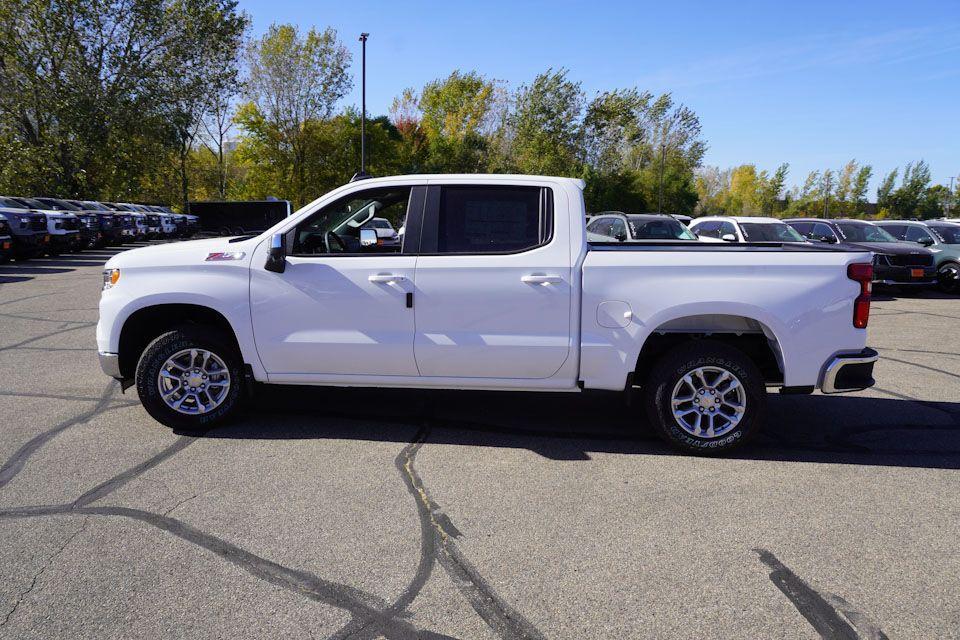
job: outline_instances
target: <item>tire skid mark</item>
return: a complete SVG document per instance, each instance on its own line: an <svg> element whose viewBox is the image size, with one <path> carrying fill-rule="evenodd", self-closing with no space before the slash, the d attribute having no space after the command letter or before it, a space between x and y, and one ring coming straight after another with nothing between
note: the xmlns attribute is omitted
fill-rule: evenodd
<svg viewBox="0 0 960 640"><path fill-rule="evenodd" d="M71 504L58 505L42 505L0 510L0 518L22 518L44 516L99 516L127 518L147 524L204 549L255 577L315 601L348 611L355 617L376 621L379 634L393 640L417 640L428 638L438 640L449 637L416 629L411 623L395 618L384 612L387 608L382 599L356 588L325 580L309 572L290 568L259 556L212 534L206 533L180 520L143 510L119 506L89 506L75 507Z"/></svg>
<svg viewBox="0 0 960 640"><path fill-rule="evenodd" d="M69 332L96 326L97 322L87 322L89 323L78 324L51 332L30 338L14 344L0 347L0 352L16 349L35 342L58 335Z"/></svg>
<svg viewBox="0 0 960 640"><path fill-rule="evenodd" d="M112 379L105 388L95 406L91 409L65 421L36 436L20 447L0 468L0 488L2 488L18 475L30 458L49 441L63 431L73 426L86 423L107 408L111 401L111 396L118 386Z"/></svg>
<svg viewBox="0 0 960 640"><path fill-rule="evenodd" d="M798 576L768 550L757 548L753 551L758 554L760 561L772 570L769 576L774 585L788 598L797 610L813 627L822 638L832 640L889 640L882 630L864 614L858 611L844 599L829 593L822 594Z"/></svg>
<svg viewBox="0 0 960 640"><path fill-rule="evenodd" d="M433 530L435 557L476 612L499 637L505 640L538 639L544 638L541 632L520 613L503 600L462 553L453 540L461 535L430 495L414 466L416 454L426 440L430 429L426 427L414 442L407 446L401 455L404 459L402 466L408 488L416 500L422 519L426 519Z"/></svg>
<svg viewBox="0 0 960 640"><path fill-rule="evenodd" d="M124 471L83 494L72 503L72 508L80 508L97 501L122 487L139 476L180 452L196 440L187 436L179 436L175 442L154 456Z"/></svg>
<svg viewBox="0 0 960 640"><path fill-rule="evenodd" d="M411 623L397 618L395 612L404 609L416 597L429 575L429 569L406 590L406 594L392 608L376 596L355 588L325 580L309 572L289 568L256 555L240 547L169 516L132 508L117 506L90 506L178 453L195 441L193 437L181 436L173 443L154 456L120 473L83 494L71 503L56 505L30 505L0 509L0 519L7 519L52 516L111 516L128 518L147 524L209 551L253 576L314 600L349 611L360 628L376 628L376 635L399 640L456 640L448 636L418 629ZM33 453L64 429L92 418L108 400L115 386L111 381L95 408L40 435L23 447L0 470L8 482L16 476Z"/></svg>
<svg viewBox="0 0 960 640"><path fill-rule="evenodd" d="M63 400L81 402L97 402L102 398L90 396L75 396L63 394L56 394L25 392L12 391L8 390L0 390L0 397L14 397L33 398ZM121 407L140 406L140 401L126 401L119 399L115 399L110 402L111 407Z"/></svg>

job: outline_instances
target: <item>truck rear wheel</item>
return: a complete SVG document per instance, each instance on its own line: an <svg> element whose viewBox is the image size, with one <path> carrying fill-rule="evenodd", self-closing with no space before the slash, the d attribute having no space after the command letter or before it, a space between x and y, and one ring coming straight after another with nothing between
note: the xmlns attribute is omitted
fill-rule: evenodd
<svg viewBox="0 0 960 640"><path fill-rule="evenodd" d="M735 448L750 438L760 427L765 412L766 394L762 376L750 358L734 347L713 340L694 340L667 352L653 367L644 386L645 402L648 416L656 432L669 443L682 450L706 455L722 453Z"/></svg>
<svg viewBox="0 0 960 640"><path fill-rule="evenodd" d="M229 419L240 405L242 378L241 359L235 348L218 332L207 328L187 325L161 335L149 344L142 354L137 367L135 380L139 396L144 407L151 416L162 424L178 430L191 431L208 429Z"/></svg>

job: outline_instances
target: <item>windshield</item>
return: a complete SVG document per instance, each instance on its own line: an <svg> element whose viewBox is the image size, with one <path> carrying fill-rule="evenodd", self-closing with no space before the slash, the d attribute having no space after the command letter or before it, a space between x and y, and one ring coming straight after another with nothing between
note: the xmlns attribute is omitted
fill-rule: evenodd
<svg viewBox="0 0 960 640"><path fill-rule="evenodd" d="M31 208L26 205L22 203L12 199L8 198L0 198L0 204L8 208L28 210L27 209Z"/></svg>
<svg viewBox="0 0 960 640"><path fill-rule="evenodd" d="M674 219L659 219L653 220L629 219L631 234L635 240L668 240L672 239L687 240L696 240L696 236L683 225Z"/></svg>
<svg viewBox="0 0 960 640"><path fill-rule="evenodd" d="M877 226L869 224L847 223L835 223L845 240L851 242L869 242L890 243L899 241L883 229Z"/></svg>
<svg viewBox="0 0 960 640"><path fill-rule="evenodd" d="M17 200L25 204L27 207L37 209L48 209L49 207L43 203L35 199L27 198L18 198Z"/></svg>
<svg viewBox="0 0 960 640"><path fill-rule="evenodd" d="M930 230L940 237L941 241L947 244L960 244L960 225L939 225L935 226L929 226Z"/></svg>
<svg viewBox="0 0 960 640"><path fill-rule="evenodd" d="M745 239L749 242L805 242L805 239L795 230L786 223L740 223L741 230Z"/></svg>
<svg viewBox="0 0 960 640"><path fill-rule="evenodd" d="M80 207L73 205L66 201L57 200L48 198L38 199L38 201L45 204L49 207L55 210L62 210L73 211L80 210Z"/></svg>

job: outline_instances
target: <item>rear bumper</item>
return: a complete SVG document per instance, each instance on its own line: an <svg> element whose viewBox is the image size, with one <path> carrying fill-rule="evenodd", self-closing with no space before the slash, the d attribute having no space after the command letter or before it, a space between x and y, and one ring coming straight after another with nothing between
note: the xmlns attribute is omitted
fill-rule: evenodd
<svg viewBox="0 0 960 640"><path fill-rule="evenodd" d="M878 352L870 348L865 348L858 354L844 354L835 356L825 365L821 385L821 391L826 394L839 393L863 390L874 385L875 381L872 375L874 365L879 357Z"/></svg>

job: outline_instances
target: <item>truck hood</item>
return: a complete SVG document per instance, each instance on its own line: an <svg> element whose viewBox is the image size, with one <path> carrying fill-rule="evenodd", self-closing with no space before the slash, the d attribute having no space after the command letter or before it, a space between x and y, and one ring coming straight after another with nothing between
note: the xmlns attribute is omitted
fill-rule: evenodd
<svg viewBox="0 0 960 640"><path fill-rule="evenodd" d="M105 264L105 268L162 267L191 265L192 264L203 265L210 253L223 252L244 252L243 258L229 263L236 264L249 261L254 247L259 243L259 238L253 238L240 242L230 243L228 237L203 239L154 245L125 251L114 256Z"/></svg>
<svg viewBox="0 0 960 640"><path fill-rule="evenodd" d="M905 242L847 242L842 243L852 248L861 249L865 249L876 253L892 255L931 255L929 250L917 244Z"/></svg>

